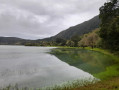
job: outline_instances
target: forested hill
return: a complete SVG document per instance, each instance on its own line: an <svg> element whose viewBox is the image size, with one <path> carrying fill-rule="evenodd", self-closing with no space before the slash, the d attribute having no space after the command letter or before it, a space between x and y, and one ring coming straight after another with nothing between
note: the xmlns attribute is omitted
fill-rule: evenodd
<svg viewBox="0 0 119 90"><path fill-rule="evenodd" d="M0 45L23 45L28 42L34 42L32 40L28 40L14 37L0 37Z"/></svg>
<svg viewBox="0 0 119 90"><path fill-rule="evenodd" d="M88 21L86 21L82 23L75 26L71 27L66 30L63 31L52 37L43 39L45 41L51 41L56 39L57 38L69 39L73 36L77 35L80 36L86 33L88 33L97 28L99 28L100 20L99 21L99 16L95 16L95 17L91 19Z"/></svg>
<svg viewBox="0 0 119 90"><path fill-rule="evenodd" d="M26 43L38 43L42 41L54 41L58 38L67 39L67 40L71 38L71 37L76 35L81 36L83 34L90 32L95 29L99 27L100 19L99 21L99 16L97 16L88 21L86 21L78 25L71 27L68 29L63 31L52 37L43 39L33 40L27 40L14 37L0 37L0 45L4 45L2 44L9 45L16 45L16 44L20 45L24 45Z"/></svg>

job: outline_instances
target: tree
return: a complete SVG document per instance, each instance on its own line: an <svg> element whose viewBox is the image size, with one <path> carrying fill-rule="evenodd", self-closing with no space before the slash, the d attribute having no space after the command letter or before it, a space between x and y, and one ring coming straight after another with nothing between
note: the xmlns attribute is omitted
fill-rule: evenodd
<svg viewBox="0 0 119 90"><path fill-rule="evenodd" d="M104 4L105 5L101 7L100 10L100 16L99 14L101 21L101 26L100 24L101 28L100 32L100 36L102 39L102 43L104 48L108 48L109 49L118 51L119 49L119 37L118 39L119 35L119 1L117 0L111 0L111 1Z"/></svg>
<svg viewBox="0 0 119 90"><path fill-rule="evenodd" d="M99 41L99 37L95 32L91 32L93 33L89 34L87 38L88 40L87 39L88 46L92 47L92 49L96 46L98 41Z"/></svg>
<svg viewBox="0 0 119 90"><path fill-rule="evenodd" d="M87 34L84 34L82 38L78 43L78 46L81 47L85 48L87 45L88 47L87 42Z"/></svg>
<svg viewBox="0 0 119 90"><path fill-rule="evenodd" d="M72 41L71 40L67 40L66 45L72 47L74 47L75 43Z"/></svg>
<svg viewBox="0 0 119 90"><path fill-rule="evenodd" d="M77 47L78 45L78 41L82 40L81 39L79 35L75 35L71 37L71 42L72 40L74 42L74 46Z"/></svg>
<svg viewBox="0 0 119 90"><path fill-rule="evenodd" d="M56 38L55 43L56 41L57 45L62 46L64 46L66 42L67 41L61 38Z"/></svg>
<svg viewBox="0 0 119 90"><path fill-rule="evenodd" d="M100 41L100 38L98 34L99 30L100 29L98 29L94 30L94 31L87 34L84 34L82 38L78 43L78 46L83 47L83 48L88 46L92 47L92 49L97 46L99 41Z"/></svg>

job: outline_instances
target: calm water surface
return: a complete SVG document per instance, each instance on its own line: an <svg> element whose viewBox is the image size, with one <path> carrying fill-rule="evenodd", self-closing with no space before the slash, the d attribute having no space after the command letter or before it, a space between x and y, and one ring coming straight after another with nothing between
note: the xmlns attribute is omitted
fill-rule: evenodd
<svg viewBox="0 0 119 90"><path fill-rule="evenodd" d="M75 48L71 49L73 48L55 48L57 49L52 49L52 50L51 54L56 56L56 57L62 61L66 62L67 63L72 66L74 66L80 69L93 75L96 74L103 72L105 72L107 68L113 65L117 64L117 63L113 57L109 55L107 55L103 53L98 52L91 50L81 49Z"/></svg>
<svg viewBox="0 0 119 90"><path fill-rule="evenodd" d="M60 84L66 81L69 81L78 79L93 78L93 76L87 72L83 71L83 69L79 69L79 67L74 67L75 65L70 66L70 64L65 63L62 59L62 58L67 60L68 58L69 60L69 55L67 58L67 54L61 54L65 56L62 57L61 55L49 54L50 51L55 48L49 47L34 47L16 46L0 46L0 87L6 86L10 84L14 84L13 85L17 83L19 86L26 87L32 87L39 88L47 86L55 85L56 84Z"/></svg>

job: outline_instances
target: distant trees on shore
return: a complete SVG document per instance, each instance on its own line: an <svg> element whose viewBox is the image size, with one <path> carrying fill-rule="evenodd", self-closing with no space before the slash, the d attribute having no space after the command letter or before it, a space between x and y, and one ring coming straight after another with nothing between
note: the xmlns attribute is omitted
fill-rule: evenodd
<svg viewBox="0 0 119 90"><path fill-rule="evenodd" d="M80 37L77 35L76 35L72 37L71 38L70 40L66 40L61 38L56 38L56 40L54 41L45 42L47 41L41 41L38 43L27 43L24 45L29 46L60 46L75 47L84 47L82 48L86 47L90 47L95 48L93 47L98 47L99 45L100 38L98 34L99 30L100 29L97 29L87 34L85 34Z"/></svg>

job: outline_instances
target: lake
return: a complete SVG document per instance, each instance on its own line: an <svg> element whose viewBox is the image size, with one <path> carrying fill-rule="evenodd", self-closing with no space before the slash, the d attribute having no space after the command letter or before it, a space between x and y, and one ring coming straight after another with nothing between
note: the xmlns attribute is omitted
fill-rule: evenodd
<svg viewBox="0 0 119 90"><path fill-rule="evenodd" d="M111 66L109 65L113 64L112 58L107 55L105 55L101 53L88 50L78 49L68 49L49 47L35 47L15 46L9 46L1 45L0 48L0 87L8 86L9 84L14 85L17 83L19 87L24 87L39 88L56 85L57 84L61 84L68 81L79 80L87 79L87 80L91 78L91 79L96 78L92 75L94 74L102 72L106 70L106 67ZM108 64L107 62L108 59Z"/></svg>

